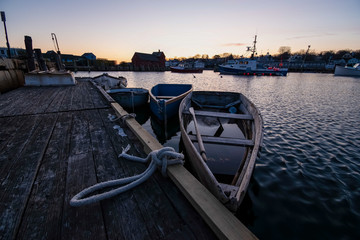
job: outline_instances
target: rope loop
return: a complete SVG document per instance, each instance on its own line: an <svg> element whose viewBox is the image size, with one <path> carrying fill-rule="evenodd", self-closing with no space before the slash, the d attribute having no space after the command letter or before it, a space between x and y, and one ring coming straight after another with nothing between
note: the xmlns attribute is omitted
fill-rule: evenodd
<svg viewBox="0 0 360 240"><path fill-rule="evenodd" d="M167 176L166 171L168 165L180 164L184 164L184 155L175 151L173 147L165 147L158 150L152 151L146 158L142 158L134 156L127 154L130 148L129 144L122 152L119 156L119 158L124 158L128 160L145 163L150 159L152 159L147 169L142 173L131 177L127 177L120 179L112 180L105 182L99 183L89 187L83 190L74 196L70 201L70 206L77 207L97 202L106 199L110 198L131 189L140 184L149 178L155 171L157 166L161 168L161 172L163 176ZM116 188L109 191L97 194L90 196L86 196L97 191L114 186L120 186Z"/></svg>
<svg viewBox="0 0 360 240"><path fill-rule="evenodd" d="M125 122L126 119L131 118L135 118L136 116L136 114L134 113L129 113L131 114L126 114L120 117L119 119L123 120L121 121L124 122Z"/></svg>
<svg viewBox="0 0 360 240"><path fill-rule="evenodd" d="M126 114L120 117L117 117L113 115L109 114L108 117L110 121L114 122L118 120L122 120L123 123L126 119L131 118L135 118L136 116L136 114L134 113L129 113L131 114Z"/></svg>

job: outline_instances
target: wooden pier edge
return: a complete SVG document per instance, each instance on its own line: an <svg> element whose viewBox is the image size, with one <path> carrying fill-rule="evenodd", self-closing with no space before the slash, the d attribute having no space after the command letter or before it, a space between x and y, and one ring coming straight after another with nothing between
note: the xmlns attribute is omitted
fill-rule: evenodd
<svg viewBox="0 0 360 240"><path fill-rule="evenodd" d="M257 239L257 237L252 233L221 203L189 172L181 165L173 165L168 167L168 175L171 179L190 202L196 210L215 233L219 239ZM133 118L126 119L127 126L129 127L144 145L144 149L147 154L154 150L164 147ZM129 114L117 103L112 102L111 105L114 110L119 117Z"/></svg>

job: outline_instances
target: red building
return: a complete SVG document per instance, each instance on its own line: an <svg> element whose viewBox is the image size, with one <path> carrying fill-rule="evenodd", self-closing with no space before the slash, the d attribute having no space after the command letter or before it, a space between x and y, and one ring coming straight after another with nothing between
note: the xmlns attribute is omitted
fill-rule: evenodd
<svg viewBox="0 0 360 240"><path fill-rule="evenodd" d="M154 52L150 54L135 52L132 58L132 62L134 70L137 71L165 71L165 57L164 53L159 50L158 52Z"/></svg>

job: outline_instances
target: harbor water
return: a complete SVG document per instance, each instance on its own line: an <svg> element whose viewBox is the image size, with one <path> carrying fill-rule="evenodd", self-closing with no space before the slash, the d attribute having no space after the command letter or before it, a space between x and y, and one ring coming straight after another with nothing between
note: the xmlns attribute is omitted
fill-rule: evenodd
<svg viewBox="0 0 360 240"><path fill-rule="evenodd" d="M113 76L123 76L127 78L129 87L140 87L148 89L159 83L192 83L195 90L230 91L241 92L251 100L261 111L264 122L264 141L260 157L257 162L247 195L237 216L259 239L360 239L360 78L346 77L337 77L330 74L304 73L289 73L287 77L263 76L242 76L220 75L211 71L205 71L201 74L183 74L167 72L108 72ZM168 124L166 132L156 133L160 124L150 118L143 120L143 126L165 145L179 149L180 132L176 121ZM76 77L93 77L101 74L101 72L77 72Z"/></svg>

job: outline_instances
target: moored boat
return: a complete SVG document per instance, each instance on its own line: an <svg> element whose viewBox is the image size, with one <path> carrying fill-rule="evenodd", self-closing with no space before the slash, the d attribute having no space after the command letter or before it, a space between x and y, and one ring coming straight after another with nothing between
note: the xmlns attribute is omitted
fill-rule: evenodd
<svg viewBox="0 0 360 240"><path fill-rule="evenodd" d="M244 59L242 60L234 61L234 63L228 63L221 65L219 65L219 72L222 74L243 75L253 75L262 76L266 75L267 76L286 76L289 69L285 68L275 67L267 67L267 68L260 66L259 65L255 59Z"/></svg>
<svg viewBox="0 0 360 240"><path fill-rule="evenodd" d="M243 75L272 76L287 76L288 68L282 68L282 63L279 64L279 66L273 66L265 67L258 63L255 58L256 50L256 45L257 41L256 40L257 36L255 34L255 38L253 47L248 47L248 51L252 52L250 59L231 60L224 64L220 65L218 69L221 74Z"/></svg>
<svg viewBox="0 0 360 240"><path fill-rule="evenodd" d="M117 102L124 108L133 109L140 106L144 105L148 103L149 97L149 92L147 89L139 88L123 88L119 89L113 89L107 90L107 93Z"/></svg>
<svg viewBox="0 0 360 240"><path fill-rule="evenodd" d="M191 63L187 63L187 62L185 63L181 63L177 65L179 66L170 67L171 72L180 73L202 73L204 68L204 64L199 62Z"/></svg>
<svg viewBox="0 0 360 240"><path fill-rule="evenodd" d="M354 67L346 66L345 67L339 66L337 65L335 68L334 75L337 76L360 76L360 64L358 63L353 66Z"/></svg>
<svg viewBox="0 0 360 240"><path fill-rule="evenodd" d="M126 78L121 76L117 77L112 76L107 73L104 73L100 75L92 78L93 81L105 89L105 90L121 88L126 88L127 86L127 80Z"/></svg>
<svg viewBox="0 0 360 240"><path fill-rule="evenodd" d="M170 118L174 116L178 113L178 110L181 100L193 90L192 85L190 84L158 84L151 88L150 94L150 108L153 113L159 120L163 121Z"/></svg>
<svg viewBox="0 0 360 240"><path fill-rule="evenodd" d="M194 91L184 98L179 107L179 113L181 136L191 166L197 177L202 184L227 207L232 211L236 211L240 205L246 193L255 165L256 160L262 144L263 138L263 123L261 115L256 106L241 93L228 92Z"/></svg>

